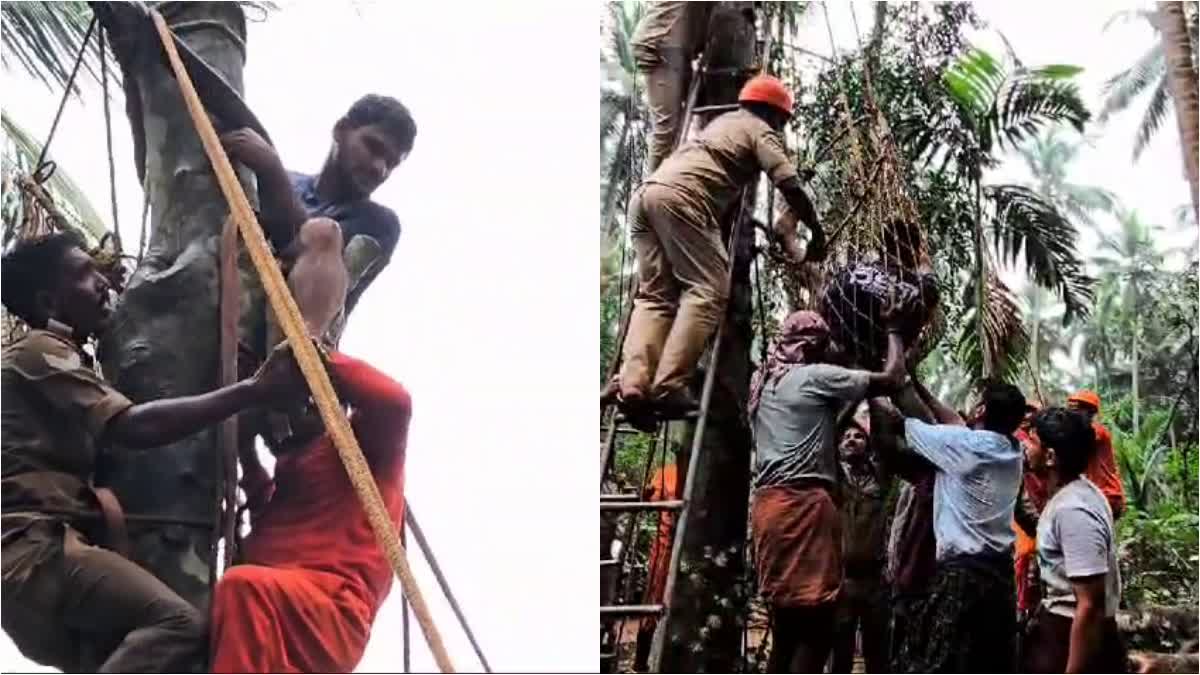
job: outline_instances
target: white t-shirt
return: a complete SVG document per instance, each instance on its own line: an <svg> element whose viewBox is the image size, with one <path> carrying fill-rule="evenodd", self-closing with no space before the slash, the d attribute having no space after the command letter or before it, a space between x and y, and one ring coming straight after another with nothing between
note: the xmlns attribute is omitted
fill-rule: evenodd
<svg viewBox="0 0 1200 675"><path fill-rule="evenodd" d="M1074 617L1076 602L1071 579L1105 574L1105 617L1114 617L1119 605L1121 586L1111 509L1102 492L1087 478L1081 476L1060 489L1047 504L1039 520L1037 531L1037 546L1041 579L1047 588L1042 604L1052 613L1066 617Z"/></svg>

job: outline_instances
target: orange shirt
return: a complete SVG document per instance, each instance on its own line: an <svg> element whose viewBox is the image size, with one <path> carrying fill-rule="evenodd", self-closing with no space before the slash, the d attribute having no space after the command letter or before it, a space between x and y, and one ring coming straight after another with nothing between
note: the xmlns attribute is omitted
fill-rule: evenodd
<svg viewBox="0 0 1200 675"><path fill-rule="evenodd" d="M648 577L645 598L647 604L656 604L662 601L666 580L673 541L673 528L675 513L663 511L659 517L659 523L656 536L652 543L648 561ZM678 473L676 463L671 462L658 470L648 487L651 491L648 501L665 501L679 498L678 485Z"/></svg>
<svg viewBox="0 0 1200 675"><path fill-rule="evenodd" d="M392 587L393 572L377 541L330 437L324 433L304 447L278 455L273 482L265 486L266 500L252 499L251 532L242 545L243 562L230 568L217 584L213 599L211 642L213 672L266 673L349 672L358 666L377 612ZM397 528L404 520L404 461L411 403L405 388L364 362L332 352L329 364L341 398L352 407L351 425L381 493L388 514Z"/></svg>
<svg viewBox="0 0 1200 675"><path fill-rule="evenodd" d="M1125 495L1120 472L1116 461L1112 443L1111 433L1100 422L1094 422L1093 426L1096 436L1096 451L1085 472L1085 476L1098 487L1108 500L1115 519L1123 513L1126 503Z"/></svg>

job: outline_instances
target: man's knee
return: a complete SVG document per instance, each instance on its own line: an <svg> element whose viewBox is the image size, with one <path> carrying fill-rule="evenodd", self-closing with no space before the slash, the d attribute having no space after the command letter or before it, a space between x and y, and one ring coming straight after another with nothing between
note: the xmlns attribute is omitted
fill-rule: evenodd
<svg viewBox="0 0 1200 675"><path fill-rule="evenodd" d="M309 219L300 228L300 241L304 251L336 252L340 255L343 248L343 236L340 226L336 221L329 218L318 217Z"/></svg>

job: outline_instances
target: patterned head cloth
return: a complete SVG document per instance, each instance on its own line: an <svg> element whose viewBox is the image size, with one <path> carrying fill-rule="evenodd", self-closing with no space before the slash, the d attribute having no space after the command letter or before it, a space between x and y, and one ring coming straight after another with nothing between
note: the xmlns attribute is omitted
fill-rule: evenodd
<svg viewBox="0 0 1200 675"><path fill-rule="evenodd" d="M765 386L774 384L794 365L812 363L823 356L829 344L830 331L824 319L814 311L803 310L791 314L783 322L779 336L773 344L765 364L756 373L752 382L748 408L751 418L756 414Z"/></svg>

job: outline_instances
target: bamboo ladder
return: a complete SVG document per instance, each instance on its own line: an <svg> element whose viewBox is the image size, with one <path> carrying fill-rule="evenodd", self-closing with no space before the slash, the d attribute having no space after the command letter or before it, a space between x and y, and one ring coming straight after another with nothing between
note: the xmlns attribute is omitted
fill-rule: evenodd
<svg viewBox="0 0 1200 675"><path fill-rule="evenodd" d="M379 491L315 347L308 338L299 310L271 253L268 244L241 185L175 47L171 32L160 14L152 9L150 14L180 88L188 111L214 169L215 175L255 267L262 280L267 297L314 398L325 426L332 439L379 543L392 565L438 667L444 674L455 671L440 635L408 564L405 552L384 505Z"/></svg>

